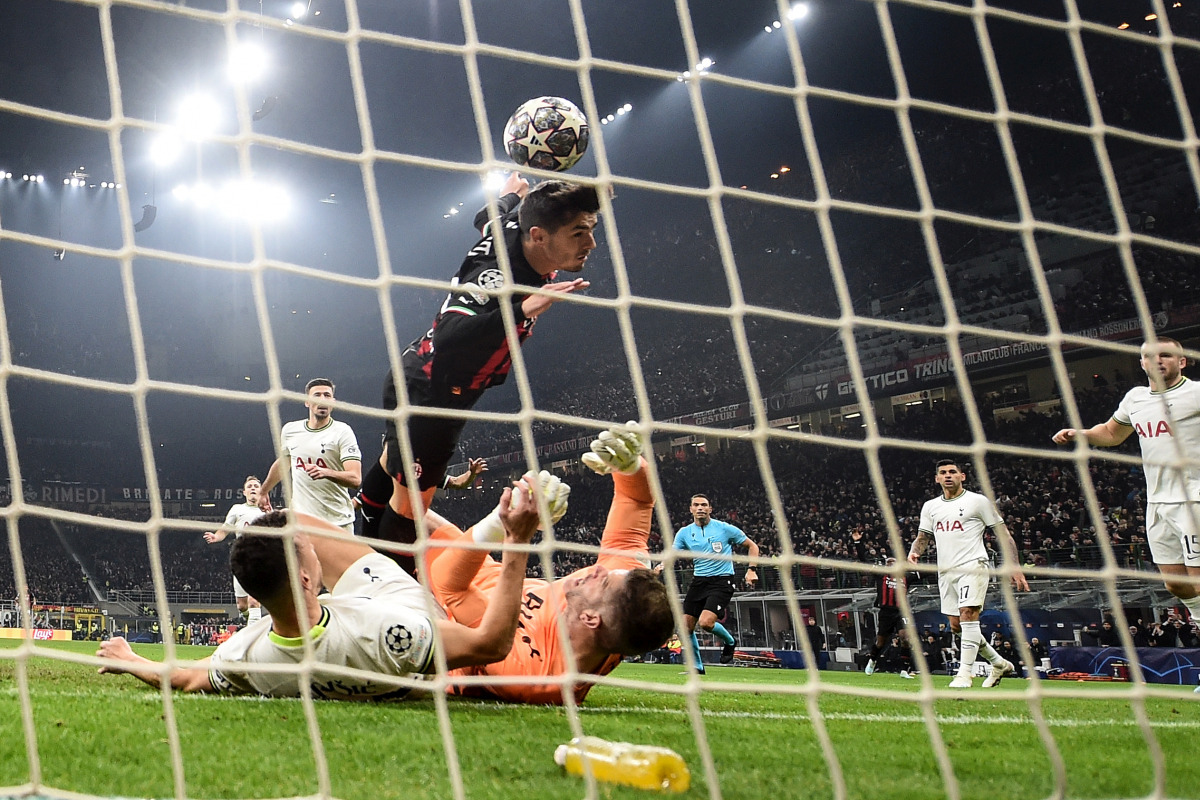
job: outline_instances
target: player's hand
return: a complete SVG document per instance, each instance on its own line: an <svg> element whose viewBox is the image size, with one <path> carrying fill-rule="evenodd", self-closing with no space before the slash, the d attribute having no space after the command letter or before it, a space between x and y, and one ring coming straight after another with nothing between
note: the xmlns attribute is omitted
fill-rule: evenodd
<svg viewBox="0 0 1200 800"><path fill-rule="evenodd" d="M592 470L602 475L617 471L627 475L635 474L641 467L640 458L642 446L637 423L632 421L602 432L591 444L591 452L583 455L582 462Z"/></svg>
<svg viewBox="0 0 1200 800"><path fill-rule="evenodd" d="M269 495L265 492L260 495L258 502L258 508L264 513L271 513L273 509Z"/></svg>
<svg viewBox="0 0 1200 800"><path fill-rule="evenodd" d="M503 491L498 511L499 516L505 531L505 540L521 544L525 544L531 541L538 528L540 521L537 500L539 493L536 481L528 482L525 477Z"/></svg>
<svg viewBox="0 0 1200 800"><path fill-rule="evenodd" d="M306 464L304 470L311 479L315 480L329 478L332 471L325 467L322 467L315 464Z"/></svg>
<svg viewBox="0 0 1200 800"><path fill-rule="evenodd" d="M1031 590L1028 582L1022 572L1018 571L1012 575L1012 582L1015 589L1019 591L1023 591L1027 592Z"/></svg>
<svg viewBox="0 0 1200 800"><path fill-rule="evenodd" d="M908 562L912 564L917 565L920 563L920 559L918 555L914 553L910 552L907 557Z"/></svg>
<svg viewBox="0 0 1200 800"><path fill-rule="evenodd" d="M527 319L534 319L568 294L586 289L590 286L590 282L581 278L570 281L548 283L539 288L552 294L529 295L521 303L522 312Z"/></svg>
<svg viewBox="0 0 1200 800"><path fill-rule="evenodd" d="M527 194L529 190L529 181L520 176L519 172L515 171L509 174L501 189L499 196L503 197L508 194L516 194L523 199Z"/></svg>
<svg viewBox="0 0 1200 800"><path fill-rule="evenodd" d="M758 580L758 577L755 569L752 567L746 570L744 578L746 584L752 588Z"/></svg>
<svg viewBox="0 0 1200 800"><path fill-rule="evenodd" d="M1071 428L1067 428L1059 431L1052 437L1052 442L1059 444L1069 444L1078 436L1078 430Z"/></svg>
<svg viewBox="0 0 1200 800"><path fill-rule="evenodd" d="M557 524L565 514L568 508L568 500L571 489L569 485L564 483L556 476L543 469L540 473L527 473L523 478L528 484L537 486L538 494L545 499L550 516L551 524Z"/></svg>
<svg viewBox="0 0 1200 800"><path fill-rule="evenodd" d="M226 532L222 531L216 532L210 532L203 533L203 538L207 543L212 544L223 541L226 537Z"/></svg>
<svg viewBox="0 0 1200 800"><path fill-rule="evenodd" d="M102 642L96 653L97 657L122 661L137 661L138 658L124 638L118 636ZM114 666L101 666L98 670L98 674L119 673L124 671Z"/></svg>
<svg viewBox="0 0 1200 800"><path fill-rule="evenodd" d="M488 471L488 465L485 458L474 458L468 460L468 469L471 474L476 477Z"/></svg>

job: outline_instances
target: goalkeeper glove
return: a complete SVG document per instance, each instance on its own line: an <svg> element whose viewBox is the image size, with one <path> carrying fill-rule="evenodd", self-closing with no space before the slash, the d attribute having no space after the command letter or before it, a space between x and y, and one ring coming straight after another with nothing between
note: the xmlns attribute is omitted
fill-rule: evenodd
<svg viewBox="0 0 1200 800"><path fill-rule="evenodd" d="M556 476L543 469L542 471L535 476L531 473L525 476L527 481L536 481L541 495L545 500L552 524L557 524L566 513L568 506L568 500L571 489L569 485L564 483Z"/></svg>
<svg viewBox="0 0 1200 800"><path fill-rule="evenodd" d="M635 421L624 424L602 432L591 444L591 452L582 456L582 462L592 470L602 475L616 471L626 475L632 475L640 469L639 457L642 450L642 444Z"/></svg>

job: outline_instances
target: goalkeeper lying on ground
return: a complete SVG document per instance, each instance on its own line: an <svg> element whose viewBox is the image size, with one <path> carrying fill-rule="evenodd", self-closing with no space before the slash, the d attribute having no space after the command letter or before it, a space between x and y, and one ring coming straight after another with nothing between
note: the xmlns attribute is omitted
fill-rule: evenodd
<svg viewBox="0 0 1200 800"><path fill-rule="evenodd" d="M641 440L630 424L602 432L582 461L597 473L613 475L614 495L601 541L602 552L595 564L557 580L525 579L515 638L506 659L483 666L467 666L457 673L466 676L528 676L547 680L530 684L472 685L456 687L455 693L537 704L562 704L563 696L560 678L568 672L569 661L560 636L566 633L574 659L574 672L605 676L619 664L623 655L639 655L660 647L675 629L665 585L645 565L650 562L647 543L652 521L653 499L641 455ZM482 550L436 546L438 541L472 540L478 542L500 541L503 532L498 509L465 533L430 511L426 519L435 541L428 552L430 577L435 596L453 620L472 627L485 619L502 595L502 567ZM556 523L565 512L568 487L543 486L550 517ZM583 701L592 684L576 681L571 688L577 702Z"/></svg>
<svg viewBox="0 0 1200 800"><path fill-rule="evenodd" d="M494 586L487 611L472 627L428 616L429 593L388 557L355 540L297 532L293 541L303 606L298 612L285 558L283 537L253 534L254 528L286 526L287 514L275 511L255 521L236 542L230 559L234 574L251 595L257 598L271 615L242 629L196 666L169 670L171 686L180 691L295 697L299 694L299 670L281 670L279 666L299 664L304 656L303 633L310 634L315 662L310 682L315 696L342 699L366 699L402 696L412 688L393 678L415 678L435 670L435 626L449 668L467 668L503 659L513 645L528 554L505 550L502 563L495 565ZM552 476L544 472L536 478L530 475L504 490L494 522L499 526L497 543L528 544L539 525L537 499ZM122 637L102 643L97 655L113 661L100 668L100 673L128 673L157 688L165 673L160 664L135 654ZM322 520L300 513L295 519L305 530L341 531ZM567 494L556 479L552 479L555 493ZM329 595L321 595L323 582L333 588Z"/></svg>

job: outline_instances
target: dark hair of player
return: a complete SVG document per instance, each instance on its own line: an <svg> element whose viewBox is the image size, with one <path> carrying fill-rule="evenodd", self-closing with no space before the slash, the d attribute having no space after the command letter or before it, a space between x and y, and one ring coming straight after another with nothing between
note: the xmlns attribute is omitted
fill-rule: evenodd
<svg viewBox="0 0 1200 800"><path fill-rule="evenodd" d="M254 528L281 528L287 525L287 515L285 511L275 511L264 515L255 520L253 525L242 529L242 535L237 538L231 550L230 557L231 571L250 596L269 602L286 596L291 592L284 548L284 539L280 537L253 534Z"/></svg>
<svg viewBox="0 0 1200 800"><path fill-rule="evenodd" d="M621 592L611 598L612 628L613 635L612 640L604 643L609 650L624 655L639 655L658 648L669 638L674 630L674 620L669 603L666 585L651 570L640 568L629 571Z"/></svg>
<svg viewBox="0 0 1200 800"><path fill-rule="evenodd" d="M957 461L953 459L942 459L937 462L935 469L939 469L944 466L953 466L957 467L959 466Z"/></svg>
<svg viewBox="0 0 1200 800"><path fill-rule="evenodd" d="M331 380L324 378L314 378L307 383L305 387L305 392L306 394L311 391L314 387L323 386L328 386L332 392L335 390L335 385Z"/></svg>
<svg viewBox="0 0 1200 800"><path fill-rule="evenodd" d="M550 180L542 183L531 189L521 203L518 213L519 224L522 235L527 237L533 227L539 227L553 234L573 220L579 213L596 213L599 209L598 195L594 187L572 184L564 181Z"/></svg>
<svg viewBox="0 0 1200 800"><path fill-rule="evenodd" d="M704 500L707 502L711 503L710 499L704 494L693 494L690 499L694 501L699 498Z"/></svg>

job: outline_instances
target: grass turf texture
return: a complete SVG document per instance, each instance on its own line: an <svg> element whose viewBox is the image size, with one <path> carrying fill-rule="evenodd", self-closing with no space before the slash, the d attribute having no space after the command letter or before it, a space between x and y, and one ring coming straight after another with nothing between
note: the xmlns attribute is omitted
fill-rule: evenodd
<svg viewBox="0 0 1200 800"><path fill-rule="evenodd" d="M43 786L101 796L160 797L175 795L161 695L128 676L99 676L92 668L34 655L28 671ZM314 758L300 701L176 695L187 796L199 798L310 796L318 791ZM726 798L833 797L833 785L803 695L777 693L760 691L705 691L698 697L722 795ZM824 693L818 701L852 798L934 798L946 795L915 695L920 685L891 675L822 672L822 684L850 689L878 689L900 696L874 697ZM334 796L348 800L451 797L453 792L431 699L382 704L316 703ZM553 747L571 737L564 711L451 699L450 714L467 798L573 798L584 795L583 780L564 774L552 761ZM997 700L977 686L961 699L938 700L936 711L963 797L1045 798L1054 790L1051 764L1024 699ZM1044 709L1066 766L1068 798L1145 797L1153 792L1153 761L1128 699L1090 696L1120 684L1048 684ZM678 666L625 664L613 676L644 683L645 688L598 686L581 711L584 732L604 738L669 746L683 755L694 775L688 798L710 796L685 697L661 689L685 683ZM1183 686L1168 698L1147 698L1146 707L1163 754L1167 797L1200 797L1200 768L1195 745L1200 728L1200 698ZM30 774L13 660L0 658L0 787L27 784ZM760 684L792 688L807 684L806 672L711 667L703 684ZM94 643L39 644L37 654L53 649L91 654ZM602 785L601 798L646 797L637 790ZM202 658L209 650L182 646L179 657ZM142 654L159 659L162 646L137 646ZM1026 682L1008 680L1002 690L1024 689ZM1053 697L1065 690L1084 692L1084 697Z"/></svg>

